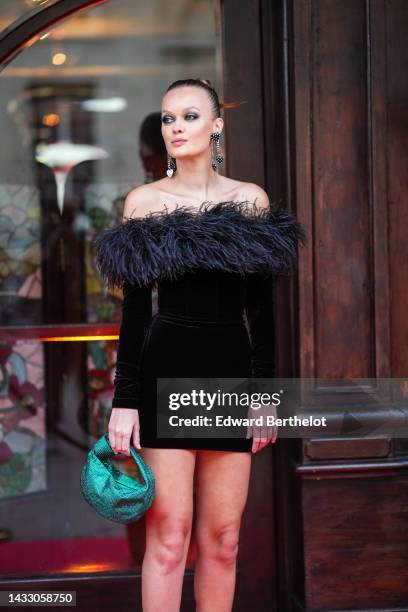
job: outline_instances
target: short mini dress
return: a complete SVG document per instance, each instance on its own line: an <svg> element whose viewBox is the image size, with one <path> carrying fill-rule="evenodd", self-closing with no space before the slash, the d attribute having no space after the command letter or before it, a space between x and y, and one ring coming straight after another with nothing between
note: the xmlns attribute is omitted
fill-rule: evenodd
<svg viewBox="0 0 408 612"><path fill-rule="evenodd" d="M122 314L119 336L112 407L139 409L141 447L250 452L253 439L230 437L159 437L157 430L157 378L269 378L274 376L274 347L273 286L276 275L289 275L297 268L299 243L305 244L306 238L304 229L291 212L281 207L260 208L248 201L227 201L223 202L203 202L200 207L184 205L152 212L144 217L125 217L122 223L102 230L94 240L95 260L100 275L109 288L120 287L123 291ZM157 288L158 311L152 316L152 291L154 284Z"/></svg>

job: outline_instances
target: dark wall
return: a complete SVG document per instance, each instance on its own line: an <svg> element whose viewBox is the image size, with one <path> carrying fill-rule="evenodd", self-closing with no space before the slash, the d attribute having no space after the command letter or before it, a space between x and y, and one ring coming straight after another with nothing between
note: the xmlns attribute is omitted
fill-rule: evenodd
<svg viewBox="0 0 408 612"><path fill-rule="evenodd" d="M408 3L404 0L295 0L279 4L290 14L288 29L291 50L290 73L291 176L297 215L307 229L310 245L302 252L299 274L298 314L299 330L299 374L303 377L333 379L327 391L318 385L308 399L312 404L318 400L339 431L328 440L310 438L301 442L297 457L293 446L286 445L286 460L282 460L284 496L296 496L287 524L302 523L303 533L295 543L288 526L285 539L288 562L286 610L408 610L408 444L399 424L405 415L396 399L406 397L406 382L394 380L408 375L408 326L407 317L408 246L405 239L408 227L408 174L407 170L408 132L408 54L406 42L408 31ZM340 387L334 381L369 378L365 392L355 390L351 384ZM393 432L382 433L380 425L386 421Z"/></svg>

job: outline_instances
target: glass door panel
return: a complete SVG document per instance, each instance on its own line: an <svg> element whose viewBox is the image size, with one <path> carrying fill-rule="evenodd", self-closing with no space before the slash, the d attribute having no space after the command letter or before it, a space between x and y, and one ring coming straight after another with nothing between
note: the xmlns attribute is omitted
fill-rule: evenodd
<svg viewBox="0 0 408 612"><path fill-rule="evenodd" d="M1 369L0 424L0 575L7 576L115 572L140 566L144 547L144 523L126 527L103 520L84 502L79 487L79 475L87 451L107 429L111 405L122 292L106 290L95 269L91 240L102 228L121 221L125 196L133 187L165 176L166 156L160 132L160 100L167 86L175 79L190 77L209 78L218 88L220 75L216 6L213 1L113 0L91 7L47 29L0 72L0 122L2 137L0 156L0 365ZM5 2L1 9L3 27L35 6L35 2ZM118 468L132 472L132 461L117 460Z"/></svg>

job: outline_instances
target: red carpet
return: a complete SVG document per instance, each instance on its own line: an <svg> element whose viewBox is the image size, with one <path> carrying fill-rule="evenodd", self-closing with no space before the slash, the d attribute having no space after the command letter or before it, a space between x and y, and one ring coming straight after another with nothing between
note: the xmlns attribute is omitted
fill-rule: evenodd
<svg viewBox="0 0 408 612"><path fill-rule="evenodd" d="M84 539L13 542L0 542L0 572L3 577L12 574L39 574L103 572L121 571L129 569L138 569L133 564L128 542L126 536L124 538L110 539Z"/></svg>

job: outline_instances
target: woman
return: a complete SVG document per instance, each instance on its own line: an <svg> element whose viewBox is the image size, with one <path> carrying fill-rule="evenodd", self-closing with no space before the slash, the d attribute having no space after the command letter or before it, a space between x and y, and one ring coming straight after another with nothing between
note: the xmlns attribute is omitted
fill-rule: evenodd
<svg viewBox="0 0 408 612"><path fill-rule="evenodd" d="M224 177L217 173L215 164L222 161L217 144L223 128L218 97L208 80L189 79L173 82L162 99L161 129L168 156L168 176L132 190L126 198L122 223L101 233L95 242L99 270L111 286L122 286L124 297L115 379L115 393L109 428L110 443L115 452L129 454L130 439L153 470L156 483L154 503L146 515L146 549L142 569L142 596L144 612L164 609L168 612L180 610L183 577L191 533L194 484L196 495L196 532L197 556L194 585L197 610L224 612L232 610L235 586L236 561L241 518L247 498L252 452L257 452L276 439L275 429L252 431L254 439L220 438L159 438L156 431L156 379L161 378L273 376L272 283L274 273L289 271L296 265L296 246L299 239L304 240L303 229L290 213L282 209L273 214L266 193L260 186ZM151 288L157 282L159 312L152 317ZM249 325L250 339L244 321L244 312Z"/></svg>

